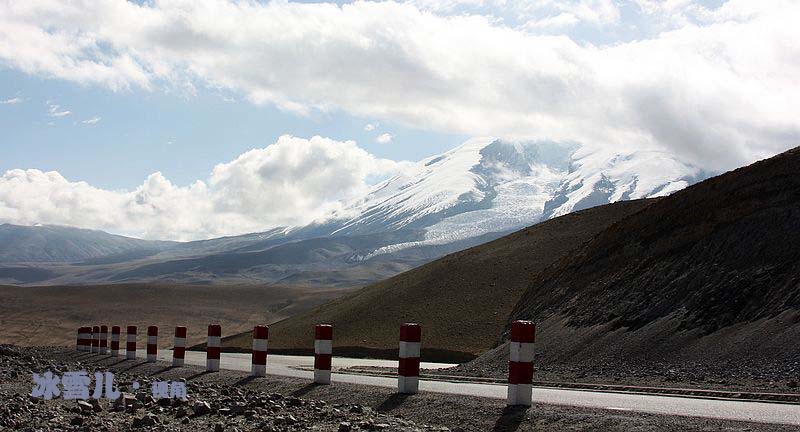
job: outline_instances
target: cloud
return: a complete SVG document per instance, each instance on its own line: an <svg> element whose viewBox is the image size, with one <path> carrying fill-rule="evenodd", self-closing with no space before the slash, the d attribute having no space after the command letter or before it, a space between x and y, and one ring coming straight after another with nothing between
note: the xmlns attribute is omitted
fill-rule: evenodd
<svg viewBox="0 0 800 432"><path fill-rule="evenodd" d="M799 2L788 0L761 2L730 0L713 9L693 1L656 2L648 0L619 3L610 0L460 1L435 0L403 3L360 1L343 5L279 1L257 2L167 0L140 4L121 0L98 2L7 2L0 4L0 63L34 74L116 89L193 89L200 84L238 95L256 104L269 104L308 116L340 109L354 115L427 130L470 135L573 141L607 147L631 146L665 148L706 169L730 169L791 147L800 143L800 87ZM613 35L634 27L649 30L603 44L575 37L587 24ZM573 26L576 33L538 34L537 30ZM638 20L623 20L622 6ZM508 24L511 16L520 16L518 25Z"/></svg>
<svg viewBox="0 0 800 432"><path fill-rule="evenodd" d="M47 101L49 116L59 118L68 116L72 113L68 110L63 109L57 104L51 103L53 102Z"/></svg>
<svg viewBox="0 0 800 432"><path fill-rule="evenodd" d="M376 143L385 144L391 143L394 137L395 136L389 133L383 133L375 138Z"/></svg>
<svg viewBox="0 0 800 432"><path fill-rule="evenodd" d="M13 97L15 98L11 98L4 100L0 100L0 105L11 105L18 104L23 102L23 99L18 97Z"/></svg>
<svg viewBox="0 0 800 432"><path fill-rule="evenodd" d="M93 125L94 125L100 122L102 118L97 116L96 116L89 119L81 121L82 124Z"/></svg>
<svg viewBox="0 0 800 432"><path fill-rule="evenodd" d="M144 238L186 240L254 232L277 226L302 225L335 212L343 214L342 202L362 194L370 185L370 179L383 179L403 169L408 163L377 158L359 147L352 141L341 142L317 136L309 139L282 136L273 144L246 152L231 162L216 165L208 179L185 186L178 186L172 183L160 172L153 173L138 187L130 191L114 191L97 188L83 182L69 181L57 172L44 172L35 169L6 171L0 178L0 222L29 225L36 223L60 224L97 229Z"/></svg>
<svg viewBox="0 0 800 432"><path fill-rule="evenodd" d="M376 130L379 125L378 123L369 123L364 126L364 131L370 132Z"/></svg>

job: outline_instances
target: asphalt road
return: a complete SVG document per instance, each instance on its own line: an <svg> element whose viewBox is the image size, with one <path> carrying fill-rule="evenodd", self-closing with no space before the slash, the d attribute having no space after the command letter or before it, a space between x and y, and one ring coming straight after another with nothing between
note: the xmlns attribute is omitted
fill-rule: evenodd
<svg viewBox="0 0 800 432"><path fill-rule="evenodd" d="M555 389L535 387L532 400L536 404L550 404L666 415L672 415L800 426L800 406L787 404L651 395L616 393L595 391ZM420 391L506 399L506 385L420 380ZM267 373L271 374L313 380L313 371L299 369L313 367L313 356L302 356L268 355ZM333 384L337 382L387 387L396 387L397 383L393 378L334 373L332 377ZM222 353L220 367L228 370L251 371L251 355L243 353ZM360 359L333 357L333 369L357 366L396 366L396 361L386 360ZM185 364L205 366L205 352L186 351ZM422 362L421 368L429 369L455 366L451 364ZM159 360L171 361L172 351L159 350ZM141 350L136 354L142 358L146 357L145 352Z"/></svg>

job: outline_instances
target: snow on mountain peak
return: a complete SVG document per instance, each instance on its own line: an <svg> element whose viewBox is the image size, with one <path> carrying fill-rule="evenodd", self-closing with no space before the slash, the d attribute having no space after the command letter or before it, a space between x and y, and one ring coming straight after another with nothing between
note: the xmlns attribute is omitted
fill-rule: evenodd
<svg viewBox="0 0 800 432"><path fill-rule="evenodd" d="M513 142L490 138L475 138L441 155L423 159L404 173L375 186L368 194L347 207L353 216L342 223L334 233L344 234L369 233L408 228L424 230L423 238L413 238L407 243L388 245L373 252L370 256L425 244L443 244L491 233L507 232L580 209L622 200L666 195L702 179L706 173L666 152L651 150L614 150L543 141L533 142Z"/></svg>

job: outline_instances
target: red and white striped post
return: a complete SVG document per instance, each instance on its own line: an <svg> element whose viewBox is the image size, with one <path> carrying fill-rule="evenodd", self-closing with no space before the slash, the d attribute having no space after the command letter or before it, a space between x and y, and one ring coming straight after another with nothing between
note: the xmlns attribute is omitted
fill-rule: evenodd
<svg viewBox="0 0 800 432"><path fill-rule="evenodd" d="M120 330L121 332L120 326L112 326L111 333L111 338L110 347L112 356L119 356L119 352L120 350L119 346L120 338Z"/></svg>
<svg viewBox="0 0 800 432"><path fill-rule="evenodd" d="M511 334L507 405L519 405L530 406L532 403L532 389L535 331L535 325L532 321L519 320L512 322Z"/></svg>
<svg viewBox="0 0 800 432"><path fill-rule="evenodd" d="M91 352L92 334L92 326L83 326L83 332L82 341L83 339L82 347L82 351L87 352Z"/></svg>
<svg viewBox="0 0 800 432"><path fill-rule="evenodd" d="M137 326L128 326L127 328L126 359L134 360L136 359L137 337Z"/></svg>
<svg viewBox="0 0 800 432"><path fill-rule="evenodd" d="M399 360L398 371L398 392L405 394L413 394L418 393L420 361L421 331L419 324L413 323L406 323L401 325L400 334Z"/></svg>
<svg viewBox="0 0 800 432"><path fill-rule="evenodd" d="M252 354L252 363L251 376L266 376L266 366L268 346L268 326L262 325L258 325L254 327L253 333Z"/></svg>
<svg viewBox="0 0 800 432"><path fill-rule="evenodd" d="M108 328L105 324L100 327L99 351L102 354L108 354Z"/></svg>
<svg viewBox="0 0 800 432"><path fill-rule="evenodd" d="M332 351L332 338L333 332L332 325L324 324L319 324L315 326L315 349L314 372L314 382L318 384L331 384Z"/></svg>
<svg viewBox="0 0 800 432"><path fill-rule="evenodd" d="M156 362L157 358L157 354L158 348L157 349L158 335L158 326L148 326L147 333L148 337L147 344L147 362L151 363Z"/></svg>
<svg viewBox="0 0 800 432"><path fill-rule="evenodd" d="M92 333L91 352L95 353L99 353L100 330L100 326L93 326L92 329Z"/></svg>
<svg viewBox="0 0 800 432"><path fill-rule="evenodd" d="M85 331L86 327L84 326L78 328L76 346L77 351L84 351L84 347Z"/></svg>
<svg viewBox="0 0 800 432"><path fill-rule="evenodd" d="M217 324L208 325L208 337L206 349L207 355L207 371L219 371L221 339L221 326Z"/></svg>
<svg viewBox="0 0 800 432"><path fill-rule="evenodd" d="M187 328L183 326L177 326L175 329L174 341L173 354L173 361L172 363L173 367L180 367L184 365L185 351L186 338L187 332Z"/></svg>

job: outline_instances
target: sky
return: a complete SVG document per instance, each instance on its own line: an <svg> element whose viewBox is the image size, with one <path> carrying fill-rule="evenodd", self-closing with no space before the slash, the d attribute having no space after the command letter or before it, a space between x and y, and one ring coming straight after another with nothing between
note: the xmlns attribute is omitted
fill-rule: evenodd
<svg viewBox="0 0 800 432"><path fill-rule="evenodd" d="M652 148L668 151L711 172L736 168L800 144L800 29L800 2L733 0L444 0L303 2L208 0L0 1L0 223L72 225L145 238L184 240L230 235L304 223L341 210L344 203L363 194L372 185L407 168L411 162L446 151L471 138L480 136L579 143L586 146Z"/></svg>

